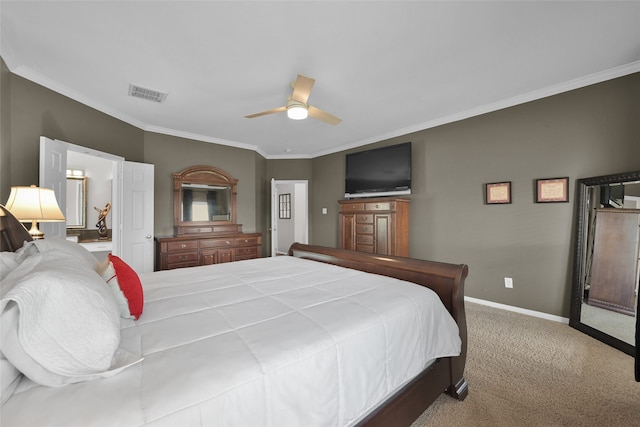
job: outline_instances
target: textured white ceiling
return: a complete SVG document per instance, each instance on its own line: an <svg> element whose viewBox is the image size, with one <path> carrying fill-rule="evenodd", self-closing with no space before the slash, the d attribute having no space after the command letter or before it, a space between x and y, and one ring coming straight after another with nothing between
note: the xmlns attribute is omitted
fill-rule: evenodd
<svg viewBox="0 0 640 427"><path fill-rule="evenodd" d="M491 2L357 1L223 1L0 1L0 53L12 72L146 130L256 150L267 158L303 158L314 157L404 134L640 71L640 2L590 1ZM314 120L292 121L283 113L246 120L243 116L284 105L291 91L290 83L298 73L317 79L308 102L343 119L336 127ZM129 83L169 93L165 102L160 104L128 96Z"/></svg>

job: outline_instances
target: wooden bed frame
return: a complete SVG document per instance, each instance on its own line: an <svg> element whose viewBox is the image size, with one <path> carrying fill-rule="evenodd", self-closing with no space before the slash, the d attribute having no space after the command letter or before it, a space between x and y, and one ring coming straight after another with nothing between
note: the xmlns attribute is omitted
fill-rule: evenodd
<svg viewBox="0 0 640 427"><path fill-rule="evenodd" d="M367 272L384 275L415 283L430 288L436 292L457 323L462 341L461 356L442 358L438 360L372 412L357 425L361 426L409 426L444 392L460 400L467 396L468 390L464 375L467 347L467 331L464 304L464 282L468 272L468 266L450 264L391 256L381 256L346 250L294 243L289 250L288 255L332 264ZM0 250L5 251L15 251L21 247L25 241L33 240L27 230L13 215L0 204Z"/></svg>
<svg viewBox="0 0 640 427"><path fill-rule="evenodd" d="M384 275L415 283L429 288L436 292L458 325L462 342L461 356L439 359L360 422L358 426L409 426L444 392L460 400L464 400L468 393L468 387L464 376L467 348L467 330L464 306L464 282L468 272L468 266L390 256L382 256L353 251L293 243L287 255L328 263L371 273Z"/></svg>

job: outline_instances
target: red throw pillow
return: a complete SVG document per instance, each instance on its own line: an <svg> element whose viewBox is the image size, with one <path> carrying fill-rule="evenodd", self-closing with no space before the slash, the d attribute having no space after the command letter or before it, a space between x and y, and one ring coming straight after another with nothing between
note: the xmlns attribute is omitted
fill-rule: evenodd
<svg viewBox="0 0 640 427"><path fill-rule="evenodd" d="M132 268L121 259L115 255L109 254L108 257L114 268L119 287L127 300L130 313L136 320L139 318L143 311L144 299L142 286L138 275Z"/></svg>

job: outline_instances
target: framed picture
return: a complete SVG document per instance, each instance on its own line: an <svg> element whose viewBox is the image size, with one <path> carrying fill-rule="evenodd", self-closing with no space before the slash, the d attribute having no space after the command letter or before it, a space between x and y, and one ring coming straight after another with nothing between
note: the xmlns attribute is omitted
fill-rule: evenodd
<svg viewBox="0 0 640 427"><path fill-rule="evenodd" d="M547 203L568 202L568 191L569 177L561 177L563 178L558 178L536 179L536 203Z"/></svg>
<svg viewBox="0 0 640 427"><path fill-rule="evenodd" d="M506 182L489 183L485 184L485 198L486 204L511 204L511 181L504 181Z"/></svg>
<svg viewBox="0 0 640 427"><path fill-rule="evenodd" d="M287 193L288 194L283 194L279 195L279 219L291 219L291 194Z"/></svg>

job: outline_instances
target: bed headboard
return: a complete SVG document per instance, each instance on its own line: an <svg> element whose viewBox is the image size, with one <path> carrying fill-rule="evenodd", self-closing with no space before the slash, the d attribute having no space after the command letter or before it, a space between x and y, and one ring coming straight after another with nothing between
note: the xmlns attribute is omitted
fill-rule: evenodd
<svg viewBox="0 0 640 427"><path fill-rule="evenodd" d="M29 241L33 240L31 236L23 224L16 219L4 206L0 204L0 251L15 251L22 247L25 241Z"/></svg>

